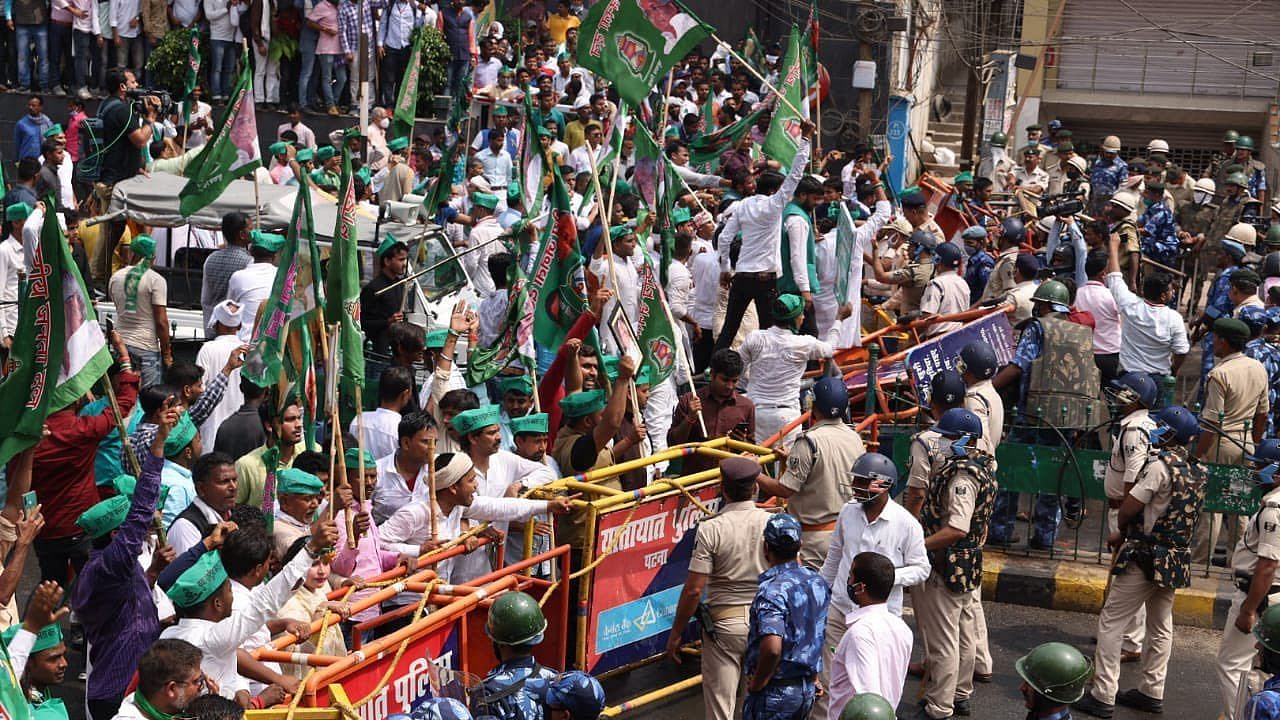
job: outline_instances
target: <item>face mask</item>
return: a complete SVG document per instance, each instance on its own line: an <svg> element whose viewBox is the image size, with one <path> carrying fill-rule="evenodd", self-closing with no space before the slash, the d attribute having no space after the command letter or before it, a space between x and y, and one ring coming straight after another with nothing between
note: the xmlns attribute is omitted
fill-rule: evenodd
<svg viewBox="0 0 1280 720"><path fill-rule="evenodd" d="M387 129L390 124L389 118L384 118L379 121L379 126L383 129Z"/></svg>
<svg viewBox="0 0 1280 720"><path fill-rule="evenodd" d="M1199 205L1206 205L1210 203L1212 196L1210 193L1203 191L1196 191L1194 194L1194 202Z"/></svg>
<svg viewBox="0 0 1280 720"><path fill-rule="evenodd" d="M847 584L846 589L849 599L855 607L861 607L855 598L856 594L856 590L862 586L862 583L858 583L854 584Z"/></svg>
<svg viewBox="0 0 1280 720"><path fill-rule="evenodd" d="M951 451L954 456L959 457L967 457L968 453L967 446L971 438L971 436L967 434L951 442Z"/></svg>
<svg viewBox="0 0 1280 720"><path fill-rule="evenodd" d="M1172 428L1165 425L1159 425L1148 432L1149 442L1151 446L1158 446L1168 437L1172 435Z"/></svg>
<svg viewBox="0 0 1280 720"><path fill-rule="evenodd" d="M1254 471L1255 481L1258 485L1273 485L1275 482L1275 474L1280 468L1280 463L1272 462L1261 468Z"/></svg>

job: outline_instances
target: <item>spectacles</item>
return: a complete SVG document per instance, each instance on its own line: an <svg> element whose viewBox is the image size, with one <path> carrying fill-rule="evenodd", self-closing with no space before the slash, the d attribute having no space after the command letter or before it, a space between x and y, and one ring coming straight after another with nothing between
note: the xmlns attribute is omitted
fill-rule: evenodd
<svg viewBox="0 0 1280 720"><path fill-rule="evenodd" d="M181 685L192 685L198 689L208 687L208 679L206 674L202 673L195 678L190 680L174 681Z"/></svg>

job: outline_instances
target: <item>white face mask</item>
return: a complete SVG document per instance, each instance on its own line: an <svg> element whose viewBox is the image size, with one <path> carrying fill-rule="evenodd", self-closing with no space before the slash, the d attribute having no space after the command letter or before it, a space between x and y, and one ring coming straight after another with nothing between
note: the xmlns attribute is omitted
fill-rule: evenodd
<svg viewBox="0 0 1280 720"><path fill-rule="evenodd" d="M1212 194L1205 191L1194 191L1194 201L1196 204L1203 205L1209 204L1212 199Z"/></svg>
<svg viewBox="0 0 1280 720"><path fill-rule="evenodd" d="M379 126L383 129L387 129L390 124L389 118L384 118L379 121Z"/></svg>

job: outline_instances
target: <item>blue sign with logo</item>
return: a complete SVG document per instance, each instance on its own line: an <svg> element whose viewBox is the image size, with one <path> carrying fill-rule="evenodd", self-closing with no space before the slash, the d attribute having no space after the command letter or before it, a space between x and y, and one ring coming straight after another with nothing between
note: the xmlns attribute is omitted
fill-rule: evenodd
<svg viewBox="0 0 1280 720"><path fill-rule="evenodd" d="M917 391L921 406L928 407L929 383L938 372L945 369L954 369L961 350L970 343L976 341L986 343L994 349L999 366L1007 365L1013 358L1013 337L1012 328L1005 313L997 312L967 324L955 330L911 348L907 353L906 364Z"/></svg>
<svg viewBox="0 0 1280 720"><path fill-rule="evenodd" d="M670 631L683 585L678 585L604 611L600 615L597 628L596 645L597 652L606 652L659 634L666 635Z"/></svg>

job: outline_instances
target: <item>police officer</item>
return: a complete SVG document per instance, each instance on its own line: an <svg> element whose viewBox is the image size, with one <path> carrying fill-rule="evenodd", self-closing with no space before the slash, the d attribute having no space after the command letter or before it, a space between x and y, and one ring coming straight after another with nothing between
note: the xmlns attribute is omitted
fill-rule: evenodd
<svg viewBox="0 0 1280 720"><path fill-rule="evenodd" d="M1253 629L1253 635L1257 642L1260 670L1272 676L1264 684L1261 690L1250 698L1243 710L1241 717L1257 720L1280 720L1280 606L1273 606L1262 613Z"/></svg>
<svg viewBox="0 0 1280 720"><path fill-rule="evenodd" d="M484 702L490 713L499 720L543 720L542 706L536 702L528 690L527 681L535 678L554 679L557 673L540 665L532 656L533 648L543 641L547 622L537 601L528 594L517 591L509 591L496 599L490 609L484 631L491 640L499 663L483 680Z"/></svg>
<svg viewBox="0 0 1280 720"><path fill-rule="evenodd" d="M472 715L469 709L461 702L453 698L445 697L441 698L427 698L422 700L420 705L414 708L409 717L413 720L472 720ZM388 720L407 717L403 715L390 715Z"/></svg>
<svg viewBox="0 0 1280 720"><path fill-rule="evenodd" d="M886 311L896 311L899 316L911 315L919 311L924 291L935 272L933 256L938 244L937 236L925 231L917 230L910 234L907 244L911 262L902 267L887 271L883 267L883 262L878 253L871 253L871 265L876 282L888 285L895 285L899 288L883 306Z"/></svg>
<svg viewBox="0 0 1280 720"><path fill-rule="evenodd" d="M942 242L937 247L934 254L935 269L934 276L927 285L922 295L920 310L922 315L946 315L962 312L969 307L969 286L959 273L963 262L964 252L957 244L950 242ZM923 330L922 337L926 338L940 335L960 327L962 323L953 321L934 323Z"/></svg>
<svg viewBox="0 0 1280 720"><path fill-rule="evenodd" d="M782 476L776 480L766 475L760 475L758 482L765 493L786 499L788 512L799 520L804 534L800 561L804 566L817 571L823 566L840 509L851 498L850 489L844 480L849 468L865 451L864 443L856 431L843 421L849 402L847 387L841 377L825 377L813 386L814 398L811 413L815 423L802 434L791 447Z"/></svg>
<svg viewBox="0 0 1280 720"><path fill-rule="evenodd" d="M1003 300L1013 289L1017 283L1015 276L1015 263L1026 234L1024 223L1019 218L1011 217L1001 221L999 236L999 254L991 271L986 288L979 299L979 303Z"/></svg>
<svg viewBox="0 0 1280 720"><path fill-rule="evenodd" d="M862 693L853 696L845 705L839 716L840 720L895 720L896 716L894 707L883 697L875 693Z"/></svg>
<svg viewBox="0 0 1280 720"><path fill-rule="evenodd" d="M1217 261L1217 255L1221 250L1220 240L1228 235L1229 230L1241 221L1246 205L1253 202L1253 198L1247 193L1248 181L1243 172L1232 172L1215 185L1221 198L1205 236L1206 240L1200 251L1208 254L1202 260L1202 269L1213 268Z"/></svg>
<svg viewBox="0 0 1280 720"><path fill-rule="evenodd" d="M697 610L702 628L702 685L706 720L728 720L741 716L743 695L742 663L747 650L748 611L757 590L757 580L767 567L758 545L771 514L756 506L757 478L761 475L759 464L749 458L735 457L720 460L722 506L715 516L701 521L697 527L687 575L665 651L674 662L682 662L680 648L685 627ZM705 592L704 606L698 606Z"/></svg>
<svg viewBox="0 0 1280 720"><path fill-rule="evenodd" d="M1096 717L1111 718L1116 703L1150 713L1161 713L1167 667L1172 648L1174 592L1190 585L1192 536L1206 495L1207 471L1188 455L1188 446L1200 434L1199 424L1194 415L1182 406L1170 406L1155 414L1156 428L1150 432L1151 448L1132 488L1118 510L1117 531L1111 533L1108 544L1116 553L1111 586L1099 616L1093 689L1073 707ZM1138 687L1117 694L1121 658L1122 632L1136 611L1146 606L1147 647L1142 656L1142 680Z"/></svg>
<svg viewBox="0 0 1280 720"><path fill-rule="evenodd" d="M1202 177L1213 179L1220 186L1226 174L1225 168L1235 163L1234 159L1236 152L1235 144L1241 135L1235 130L1230 128L1224 134L1222 141L1222 150L1214 154Z"/></svg>
<svg viewBox="0 0 1280 720"><path fill-rule="evenodd" d="M1048 642L1040 645L1016 661L1015 668L1023 681L1020 687L1028 711L1027 720L1071 720L1068 706L1081 698L1092 674L1092 668L1088 659L1075 647L1059 642Z"/></svg>
<svg viewBox="0 0 1280 720"><path fill-rule="evenodd" d="M1108 223L1108 230L1111 236L1118 238L1121 257L1117 258L1127 284L1131 290L1136 288L1141 248L1138 230L1133 220L1136 208L1134 196L1126 191L1114 194L1103 207L1104 218Z"/></svg>
<svg viewBox="0 0 1280 720"><path fill-rule="evenodd" d="M903 505L913 516L918 517L923 506L935 467L941 465L948 455L943 439L933 424L916 433L911 439L907 468L908 473ZM942 370L935 374L928 384L929 398L928 413L935 423L950 409L963 406L966 391L965 384L959 372L952 370Z"/></svg>
<svg viewBox="0 0 1280 720"><path fill-rule="evenodd" d="M747 696L743 710L743 720L806 720L815 699L814 678L822 668L822 642L830 595L828 586L817 573L799 564L797 557L802 544L800 522L790 515L778 512L769 518L763 532L763 552L769 568L758 576L759 588L750 609L750 624L745 664L748 675Z"/></svg>
<svg viewBox="0 0 1280 720"><path fill-rule="evenodd" d="M939 225L934 220L927 206L927 200L921 191L904 191L900 197L903 216L912 226L915 231L925 231L929 233L939 242L943 242L946 236Z"/></svg>
<svg viewBox="0 0 1280 720"><path fill-rule="evenodd" d="M1227 617L1217 657L1218 665L1217 671L1227 720L1238 718L1237 709L1247 695L1255 642L1251 632L1260 612L1267 608L1280 590L1277 586L1276 567L1280 560L1280 479L1280 440L1269 439L1262 442L1247 459L1252 465L1255 482L1262 488L1263 494L1259 510L1247 522L1244 533L1236 547L1232 560L1236 589Z"/></svg>
<svg viewBox="0 0 1280 720"><path fill-rule="evenodd" d="M1266 165L1253 157L1255 146L1254 140L1250 136L1240 135L1235 142L1235 163L1243 166L1249 194L1261 204L1265 207L1268 190L1266 176Z"/></svg>
<svg viewBox="0 0 1280 720"><path fill-rule="evenodd" d="M1004 132L995 132L990 137L988 143L988 153L982 160L979 166L978 174L989 179L993 182L996 192L1004 192L1003 180L1007 173L1011 171L1015 165L1014 161L1007 155L1008 137Z"/></svg>
<svg viewBox="0 0 1280 720"><path fill-rule="evenodd" d="M957 407L944 413L933 428L945 439L948 457L934 471L920 517L933 570L927 581L912 592L916 616L930 670L923 684L923 700L920 717L936 720L951 717L954 713L967 714L975 657L973 636L965 632L962 618L973 602L973 590L981 585L982 565L982 544L995 498L996 484L990 456L981 449L982 422L973 412Z"/></svg>
<svg viewBox="0 0 1280 720"><path fill-rule="evenodd" d="M527 685L528 691L545 709L544 717L548 720L597 720L606 705L605 693L599 681L587 673L579 671L568 671L550 680L542 678L531 679Z"/></svg>

